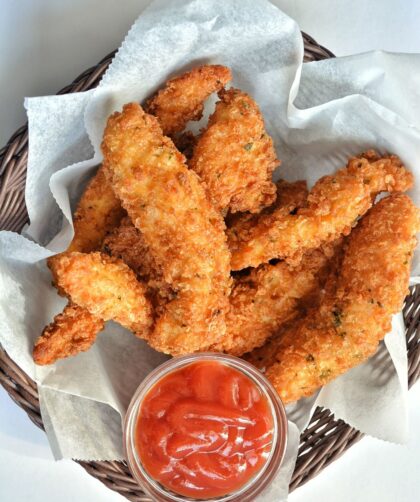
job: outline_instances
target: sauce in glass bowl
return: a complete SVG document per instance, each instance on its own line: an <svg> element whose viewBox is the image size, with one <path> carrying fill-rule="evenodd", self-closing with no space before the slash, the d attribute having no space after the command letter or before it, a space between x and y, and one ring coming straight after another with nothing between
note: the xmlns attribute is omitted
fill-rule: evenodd
<svg viewBox="0 0 420 502"><path fill-rule="evenodd" d="M158 500L249 500L247 493L255 495L262 487L266 486L279 465L285 449L287 425L283 407L265 379L254 367L242 360L221 354L195 354L172 359L152 372L141 385L133 399L126 420L126 448L128 460L135 476L146 491Z"/></svg>

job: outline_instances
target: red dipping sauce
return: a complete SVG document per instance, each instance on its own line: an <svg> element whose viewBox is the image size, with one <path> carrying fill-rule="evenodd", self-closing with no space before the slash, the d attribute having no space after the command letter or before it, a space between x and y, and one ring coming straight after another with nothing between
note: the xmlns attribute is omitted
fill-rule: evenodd
<svg viewBox="0 0 420 502"><path fill-rule="evenodd" d="M145 390L137 408L135 420L132 424L133 430L133 444L144 474L168 492L195 499L219 498L239 491L257 477L268 463L274 449L278 431L273 405L267 394L253 378L231 364L227 364L222 360L233 358L212 356L201 360L191 356L192 361L164 374ZM172 500L164 497L160 500Z"/></svg>

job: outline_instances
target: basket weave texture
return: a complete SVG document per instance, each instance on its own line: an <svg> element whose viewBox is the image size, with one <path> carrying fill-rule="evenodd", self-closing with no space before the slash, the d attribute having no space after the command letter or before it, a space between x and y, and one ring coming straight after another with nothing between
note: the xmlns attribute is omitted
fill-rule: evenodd
<svg viewBox="0 0 420 502"><path fill-rule="evenodd" d="M341 420L334 420L334 416L329 410L317 408L307 428L301 434L299 451L294 472L290 484L290 491L307 482L354 444L364 435ZM27 124L16 131L5 146L0 151L0 229L19 232L28 220L24 197L28 152L28 132ZM0 345L0 382L19 407L23 408L33 422L39 427L43 429L36 384L10 358ZM87 462L77 461L87 472L98 479L108 487L135 502L149 501L131 475L126 463L117 461ZM410 387L420 376L420 285L412 288L409 295L406 299L403 311L406 329L408 357L408 382ZM70 84L57 93L62 94L84 91L96 87L113 59L115 51L107 56L95 66L85 71ZM304 61L308 62L334 57L332 53L306 34L302 33L304 44Z"/></svg>

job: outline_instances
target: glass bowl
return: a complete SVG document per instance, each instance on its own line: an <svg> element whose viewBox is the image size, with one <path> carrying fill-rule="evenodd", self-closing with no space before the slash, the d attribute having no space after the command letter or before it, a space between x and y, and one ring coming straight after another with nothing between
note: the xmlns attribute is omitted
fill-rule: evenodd
<svg viewBox="0 0 420 502"><path fill-rule="evenodd" d="M267 487L273 480L281 465L286 448L287 440L287 419L283 404L274 388L261 372L249 363L239 358L220 353L197 353L173 358L159 366L146 376L137 389L130 403L124 422L124 446L129 467L134 477L146 493L155 500L165 502L196 502L203 499L209 502L244 502L251 501ZM259 471L244 485L240 489L218 498L208 498L204 499L190 498L175 493L169 490L156 481L146 472L136 449L136 424L143 399L158 381L172 372L201 361L215 361L229 366L245 374L258 388L267 401L271 412L273 424L273 433L271 449L266 461Z"/></svg>

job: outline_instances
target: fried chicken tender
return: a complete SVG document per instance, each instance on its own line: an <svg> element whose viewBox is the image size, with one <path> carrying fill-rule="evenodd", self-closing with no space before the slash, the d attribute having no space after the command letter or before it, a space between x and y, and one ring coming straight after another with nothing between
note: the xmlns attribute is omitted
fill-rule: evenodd
<svg viewBox="0 0 420 502"><path fill-rule="evenodd" d="M152 325L152 309L150 303L146 298L144 285L138 281L133 271L122 261L97 252L87 254L74 252L64 254L58 257L56 265L57 271L58 285L69 297L72 302L84 308L97 317L104 320L114 320L143 338L147 338Z"/></svg>
<svg viewBox="0 0 420 502"><path fill-rule="evenodd" d="M226 67L219 65L204 65L195 68L190 71L168 81L163 89L158 92L153 98L149 100L145 107L146 112L157 117L161 126L164 135L168 136L172 136L184 130L187 123L192 120L200 120L202 116L204 107L204 101L214 92L221 90L232 78L231 71Z"/></svg>
<svg viewBox="0 0 420 502"><path fill-rule="evenodd" d="M310 395L317 389L351 368L363 362L375 352L379 342L391 328L392 315L399 311L407 294L411 259L416 245L416 233L420 228L419 212L407 195L394 194L376 204L352 232L344 257L335 293L325 298L319 309L311 313L301 322L287 330L280 339L275 363L265 373L285 403Z"/></svg>
<svg viewBox="0 0 420 502"><path fill-rule="evenodd" d="M36 364L41 365L46 365L54 363L59 359L75 355L81 352L86 351L94 344L97 335L104 327L104 322L96 316L90 314L86 309L70 303L62 312L55 316L53 322L45 328L42 334L35 343L33 353L33 357Z"/></svg>
<svg viewBox="0 0 420 502"><path fill-rule="evenodd" d="M103 166L100 166L97 172L88 184L78 203L73 219L74 227L74 236L68 248L65 252L71 252L76 251L86 253L99 249L105 236L110 231L118 225L124 215L124 212L119 201L114 193L111 185L106 179ZM48 259L48 264L56 283L56 276L55 265L56 261L60 255L54 255Z"/></svg>
<svg viewBox="0 0 420 502"><path fill-rule="evenodd" d="M230 300L230 310L226 317L227 331L223 342L209 349L215 351L224 351L231 354L240 355L262 345L266 339L276 332L281 325L299 313L299 308L305 301L309 301L323 282L332 255L341 242L339 241L308 253L298 268L292 268L284 262L273 265L268 264L251 271L250 275L235 280ZM146 284L154 304L162 308L171 298L171 290L164 281L160 270L150 253L141 234L132 224L129 218L125 218L118 229L105 239L103 249L113 256L120 258L129 265Z"/></svg>
<svg viewBox="0 0 420 502"><path fill-rule="evenodd" d="M232 226L228 232L228 240L232 255L231 267L234 271L251 266L255 267L274 258L281 258L297 264L305 251L318 247L324 242L329 242L344 234L348 235L359 217L366 213L372 205L375 196L381 192L405 191L413 185L413 176L403 166L397 156L380 157L372 150L359 157L350 159L347 166L331 176L325 176L318 181L309 193L306 207L301 208L296 215L286 215L281 211L275 211L270 214L263 214L256 225L251 228L246 226L242 229L240 224Z"/></svg>
<svg viewBox="0 0 420 502"><path fill-rule="evenodd" d="M226 318L227 331L226 336L222 343L212 349L239 356L261 345L278 331L282 325L299 315L301 305L315 294L323 282L336 248L341 245L341 238L337 242L328 244L322 248L308 252L304 257L298 267L293 268L284 261L274 265L268 264L252 270L248 277L239 278L235 283L230 298L230 310Z"/></svg>
<svg viewBox="0 0 420 502"><path fill-rule="evenodd" d="M74 215L74 237L67 251L72 252L74 251L86 253L97 250L101 245L107 233L116 227L124 216L124 212L118 199L115 195L111 185L107 180L105 175L103 166L100 166L96 174L91 180L88 185L80 200Z"/></svg>
<svg viewBox="0 0 420 502"><path fill-rule="evenodd" d="M115 113L109 119L106 127L102 146L105 162L115 191L134 224L141 232L152 255L162 270L165 282L176 292L176 298L166 305L164 313L158 318L149 342L156 349L166 353L179 354L202 350L221 339L225 332L224 315L228 307L228 297L230 290L230 255L227 247L223 218L210 204L197 175L187 168L184 157L176 149L171 140L163 135L156 118L145 113L138 104L132 103L124 106L122 113Z"/></svg>
<svg viewBox="0 0 420 502"><path fill-rule="evenodd" d="M272 172L280 163L277 159L272 140L264 128L264 121L256 103L249 95L237 89L221 90L218 94L220 99L213 114L210 118L207 126L196 143L189 165L207 185L209 197L216 209L225 212L229 210L233 213L243 211L257 213L275 201L276 188L272 180Z"/></svg>

